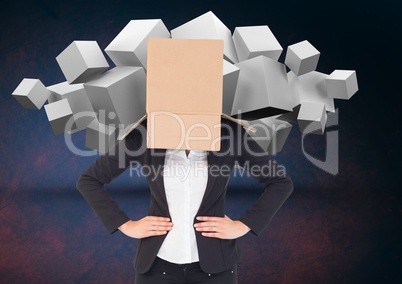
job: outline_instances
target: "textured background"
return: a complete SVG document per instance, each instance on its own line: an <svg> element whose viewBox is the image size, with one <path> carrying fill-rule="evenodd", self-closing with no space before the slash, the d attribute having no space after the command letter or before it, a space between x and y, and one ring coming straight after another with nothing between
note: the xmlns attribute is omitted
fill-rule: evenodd
<svg viewBox="0 0 402 284"><path fill-rule="evenodd" d="M75 188L76 179L97 157L79 157L69 151L62 136L53 136L44 111L24 110L10 94L23 78L40 78L45 85L51 85L65 80L54 58L73 40L97 40L102 50L131 19L161 18L170 30L201 14L211 10L233 31L236 26L269 25L283 47L307 39L322 53L317 71L329 73L336 69L357 69L360 91L349 101L336 101L340 122L333 130L339 131L340 173L336 176L330 175L311 164L301 152L301 134L294 128L283 150L276 158L285 165L295 184L295 191L260 238L248 234L239 241L244 256L239 264L239 283L401 283L402 258L401 249L401 187L396 184L400 178L401 141L399 108L401 63L401 4L397 1L335 1L329 2L279 1L204 1L60 1L37 0L33 1L2 1L0 9L0 106L1 110L0 127L0 283L126 283L132 281L134 273L132 262L137 243L119 233L109 236ZM149 196L144 178L130 178L128 171L108 186L112 195L133 219L142 217L146 211ZM258 196L263 188L253 180L233 178L229 186L228 214L236 219ZM325 136L305 137L307 152L322 159L325 154ZM80 132L71 137L78 148L84 148L84 134Z"/></svg>

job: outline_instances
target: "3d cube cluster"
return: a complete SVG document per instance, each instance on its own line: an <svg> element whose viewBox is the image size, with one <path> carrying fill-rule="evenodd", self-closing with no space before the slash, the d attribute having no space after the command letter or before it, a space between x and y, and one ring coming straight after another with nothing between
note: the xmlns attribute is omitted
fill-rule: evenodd
<svg viewBox="0 0 402 284"><path fill-rule="evenodd" d="M315 71L321 53L307 40L288 46L284 63L277 62L284 50L268 26L236 27L233 34L215 14L210 11L170 31L166 27L161 19L139 20L131 20L104 50L116 67L110 67L102 51L96 41L74 41L55 58L67 81L46 88L39 79L23 79L12 94L24 108L39 110L44 106L51 128L55 134L67 133L72 134L82 130L86 130L86 147L104 153L116 143L119 130L136 122L145 114L147 50L148 38L219 39L224 40L223 77L223 113L246 122L258 131L249 133L264 150L271 154L280 152L289 134L293 124L297 124L301 132L324 134L328 113L335 113L334 99L349 99L359 90L355 70L336 70L328 75Z"/></svg>

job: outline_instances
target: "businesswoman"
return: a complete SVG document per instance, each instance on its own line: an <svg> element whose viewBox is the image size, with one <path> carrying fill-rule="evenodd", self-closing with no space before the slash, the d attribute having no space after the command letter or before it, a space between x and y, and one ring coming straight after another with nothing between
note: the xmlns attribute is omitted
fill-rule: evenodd
<svg viewBox="0 0 402 284"><path fill-rule="evenodd" d="M291 179L283 170L276 172L272 170L277 164L248 134L242 126L222 117L221 124L221 151L192 151L146 148L146 121L133 131L110 152L96 160L81 176L77 183L77 187L109 232L113 233L118 230L128 236L139 240L135 259L136 283L209 283L226 284L237 283L236 264L239 258L239 253L236 239L250 232L259 236L275 214L293 191L293 185ZM140 164L146 171L146 176L151 194L148 215L139 220L131 220L112 199L104 187L133 164ZM245 168L252 176L265 185L265 189L258 200L237 220L232 220L225 215L225 197L231 171L235 165ZM267 171L268 165L272 169Z"/></svg>

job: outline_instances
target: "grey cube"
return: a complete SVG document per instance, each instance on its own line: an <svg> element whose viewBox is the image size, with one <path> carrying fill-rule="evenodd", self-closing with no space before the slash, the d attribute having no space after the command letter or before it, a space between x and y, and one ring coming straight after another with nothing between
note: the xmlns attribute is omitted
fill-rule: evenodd
<svg viewBox="0 0 402 284"><path fill-rule="evenodd" d="M299 85L299 95L300 103L309 102L321 103L325 104L325 110L331 112L335 112L334 99L328 96L327 88L325 83L326 77L327 79L327 74L322 73L314 71L298 77Z"/></svg>
<svg viewBox="0 0 402 284"><path fill-rule="evenodd" d="M70 84L77 83L83 83L95 77L100 74L109 67L109 66L99 46L96 41L73 41L70 45L57 56L56 59L65 77Z"/></svg>
<svg viewBox="0 0 402 284"><path fill-rule="evenodd" d="M170 34L163 22L159 19L152 19L148 20L134 20L130 21L105 49L105 51L112 60L117 66L138 66L146 69L147 65L147 56L148 38L152 37L159 38L170 38Z"/></svg>
<svg viewBox="0 0 402 284"><path fill-rule="evenodd" d="M261 147L265 151L270 154L275 154L279 153L282 149L292 128L291 124L285 121L276 118L278 117L274 116L246 122L257 130L255 133L248 131L250 135Z"/></svg>
<svg viewBox="0 0 402 284"><path fill-rule="evenodd" d="M268 26L258 26L236 27L236 28L233 34L233 40L235 47L237 55L239 61L243 61L261 55L263 55L274 60L278 60L283 50L282 46L279 43Z"/></svg>
<svg viewBox="0 0 402 284"><path fill-rule="evenodd" d="M74 84L70 85L67 81L47 87L49 88L46 88L52 92L48 100L49 103L57 101L64 99L67 99L71 108L76 126L76 127L70 134L83 130L91 123L96 116L83 85L84 84Z"/></svg>
<svg viewBox="0 0 402 284"><path fill-rule="evenodd" d="M122 67L116 67L104 73L95 79L83 84L94 110L97 114L100 123L117 127L124 127L137 121L145 114L146 85L145 70L141 67L135 67L126 66Z"/></svg>
<svg viewBox="0 0 402 284"><path fill-rule="evenodd" d="M225 25L213 12L210 11L176 28L171 30L171 34L172 38L195 39L220 39L224 40L224 58L229 61L233 63L237 63L238 61L235 49L232 38L231 32Z"/></svg>
<svg viewBox="0 0 402 284"><path fill-rule="evenodd" d="M117 141L117 134L118 132L116 128L112 126L108 126L101 123L95 118L88 126L86 129L86 135L85 146L90 149L95 150L102 154L104 154L108 152L116 145Z"/></svg>
<svg viewBox="0 0 402 284"><path fill-rule="evenodd" d="M222 112L230 116L233 105L234 98L237 84L240 72L240 69L236 66L225 60L224 59L223 72L223 107Z"/></svg>
<svg viewBox="0 0 402 284"><path fill-rule="evenodd" d="M259 56L236 64L240 69L240 73L236 90L232 111L232 116L243 119L249 120L253 120L271 116L291 111L294 103L292 97L290 87L287 80L287 75L285 65L264 56Z"/></svg>
<svg viewBox="0 0 402 284"><path fill-rule="evenodd" d="M319 134L323 134L324 132L327 116L325 109L325 105L323 103L309 102L305 102L301 104L297 119L300 131L304 133Z"/></svg>
<svg viewBox="0 0 402 284"><path fill-rule="evenodd" d="M25 108L38 110L41 109L44 104L50 95L50 91L46 89L46 88L40 80L34 79L24 78L14 91L12 94L15 99Z"/></svg>
<svg viewBox="0 0 402 284"><path fill-rule="evenodd" d="M319 61L320 53L312 44L306 40L301 42L288 46L286 55L285 59L285 63L292 71L294 73L298 76L311 72L315 70Z"/></svg>
<svg viewBox="0 0 402 284"><path fill-rule="evenodd" d="M51 125L54 134L57 135L67 132L73 131L76 127L73 117L73 113L67 99L61 99L63 100L53 102L44 106L46 114Z"/></svg>
<svg viewBox="0 0 402 284"><path fill-rule="evenodd" d="M326 77L325 81L329 97L339 99L343 99L347 100L351 98L358 90L358 84L355 70L336 70Z"/></svg>

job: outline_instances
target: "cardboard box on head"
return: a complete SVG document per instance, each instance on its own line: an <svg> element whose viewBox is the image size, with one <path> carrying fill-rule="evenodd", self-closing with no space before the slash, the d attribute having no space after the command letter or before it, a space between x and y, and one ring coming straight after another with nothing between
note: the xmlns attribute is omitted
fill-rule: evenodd
<svg viewBox="0 0 402 284"><path fill-rule="evenodd" d="M152 38L148 41L147 89L146 111L147 115L147 148L153 148L207 150L218 151L220 147L220 127L222 108L223 62L223 40L174 39Z"/></svg>
<svg viewBox="0 0 402 284"><path fill-rule="evenodd" d="M147 148L177 149L219 151L220 147L221 123L221 115L246 127L247 125L229 116L222 113L223 63L223 40L150 38L148 42L146 115L133 125L128 131L124 131L119 140L123 139L147 117ZM248 127L254 132L254 128Z"/></svg>

